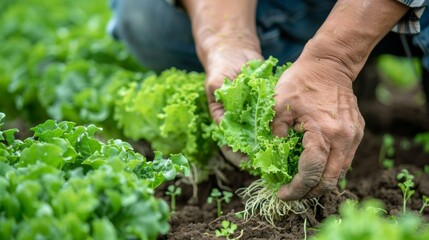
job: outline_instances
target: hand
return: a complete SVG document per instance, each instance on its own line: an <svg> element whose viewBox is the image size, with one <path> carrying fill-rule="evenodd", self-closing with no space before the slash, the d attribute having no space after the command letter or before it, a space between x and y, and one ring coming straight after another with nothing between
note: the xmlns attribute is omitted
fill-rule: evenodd
<svg viewBox="0 0 429 240"><path fill-rule="evenodd" d="M343 178L350 166L357 148L363 136L364 120L359 111L355 95L352 90L352 79L348 73L347 68L334 60L311 57L307 55L298 59L281 77L276 87L275 106L276 115L272 124L274 134L280 136L286 136L288 129L292 127L296 130L304 132L303 142L304 150L301 155L298 166L298 173L289 184L283 186L278 193L278 197L285 200L293 200L317 197L335 188L339 178Z"/></svg>
<svg viewBox="0 0 429 240"><path fill-rule="evenodd" d="M215 90L219 88L223 85L225 78L232 80L240 73L243 65L244 64L251 60L260 59L264 59L260 53L259 47L250 48L246 43L234 42L227 46L225 46L218 50L216 50L207 57L208 60L205 65L207 74L206 81L206 92L208 99L210 114L217 124L219 124L224 114L224 110L221 102L216 102L214 94ZM247 160L247 155L240 152L233 152L232 149L227 146L222 146L221 150L225 158L234 165L238 167L240 166L240 162Z"/></svg>
<svg viewBox="0 0 429 240"><path fill-rule="evenodd" d="M242 66L251 60L259 59L263 59L263 58L259 50L249 49L243 44L236 43L226 46L213 53L208 56L208 61L205 65L207 75L206 80L206 92L208 99L210 113L215 122L219 124L224 114L224 110L221 102L217 102L214 95L215 90L216 90L222 86L226 78L233 81L235 78L241 71Z"/></svg>
<svg viewBox="0 0 429 240"><path fill-rule="evenodd" d="M219 124L224 114L224 110L221 103L215 101L214 91L222 86L225 77L232 80L241 72L241 66L250 60L258 59L262 59L259 40L257 36L256 23L255 24L257 0L236 0L232 1L228 0L207 1L193 0L183 0L182 2L192 22L192 30L195 42L198 57L205 69L207 75L206 82L206 91L208 99L210 112L213 119ZM246 156L239 154L234 153L226 146L221 148L226 158L231 161L236 165Z"/></svg>

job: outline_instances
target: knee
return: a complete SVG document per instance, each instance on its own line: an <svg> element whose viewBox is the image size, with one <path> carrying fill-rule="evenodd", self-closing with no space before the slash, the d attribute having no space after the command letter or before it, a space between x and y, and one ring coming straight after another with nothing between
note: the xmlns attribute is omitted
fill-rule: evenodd
<svg viewBox="0 0 429 240"><path fill-rule="evenodd" d="M150 19L150 15L151 9L155 5L150 3L155 1L151 0L143 0L139 1L127 0L122 0L118 2L117 11L117 27L121 38L131 39L137 39L138 34L146 37L139 40L147 40L150 38L150 34L148 34L151 30L150 28L154 26Z"/></svg>
<svg viewBox="0 0 429 240"><path fill-rule="evenodd" d="M141 62L143 66L156 71L160 71L174 66L175 67L188 70L203 70L196 55L191 29L191 24L185 12L177 9L162 0L122 0L118 2L117 15L117 31L120 38L130 50L135 57Z"/></svg>

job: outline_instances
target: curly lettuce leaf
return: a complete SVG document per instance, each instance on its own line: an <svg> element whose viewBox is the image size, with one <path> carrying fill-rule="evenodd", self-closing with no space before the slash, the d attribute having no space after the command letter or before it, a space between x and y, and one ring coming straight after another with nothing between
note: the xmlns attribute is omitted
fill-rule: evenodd
<svg viewBox="0 0 429 240"><path fill-rule="evenodd" d="M188 73L173 68L162 72L159 76L151 75L145 78L140 84L136 83L131 83L128 87L122 88L119 94L120 98L116 101L115 114L115 118L123 129L126 136L135 140L144 139L151 143L153 149L168 154L182 153L189 160L204 166L217 149L214 142L209 136L207 126L212 123L207 106L207 101L204 89L204 74L194 73Z"/></svg>
<svg viewBox="0 0 429 240"><path fill-rule="evenodd" d="M292 177L297 173L297 168L299 156L303 149L301 144L302 134L296 132L291 130L287 138L280 138L273 135L270 125L275 115L273 108L275 103L274 98L274 88L280 76L287 68L291 64L278 67L273 75L278 60L271 57L264 62L258 60L249 62L243 67L242 72L232 81L227 79L222 87L215 92L216 99L222 102L225 110L224 117L219 126L212 135L220 145L228 145L235 151L243 152L249 156L249 160L242 164L242 168L257 176L261 176L271 188L277 189L282 185L291 181Z"/></svg>
<svg viewBox="0 0 429 240"><path fill-rule="evenodd" d="M4 130L7 139L0 142L0 239L30 239L34 236L50 239L91 239L108 235L113 239L155 239L161 234L167 233L169 229L169 216L167 204L154 196L154 189L164 182L175 178L180 173L189 176L190 169L188 160L182 155L178 154L165 159L158 151L153 161L148 161L144 156L135 152L130 144L114 138L104 143L97 139L95 134L102 130L94 125L78 126L72 122L58 122L49 120L31 129L35 135L22 141L9 136L14 131ZM5 116L0 112L0 124Z"/></svg>

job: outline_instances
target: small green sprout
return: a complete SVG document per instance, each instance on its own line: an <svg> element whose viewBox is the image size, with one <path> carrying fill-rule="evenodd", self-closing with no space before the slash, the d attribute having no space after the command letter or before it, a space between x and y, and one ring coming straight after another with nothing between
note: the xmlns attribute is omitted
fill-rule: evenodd
<svg viewBox="0 0 429 240"><path fill-rule="evenodd" d="M394 156L395 152L394 143L395 141L393 137L389 134L384 134L383 137L382 145L380 149L379 156L379 162L382 163L383 167L389 169L393 168L394 164L394 162L391 158Z"/></svg>
<svg viewBox="0 0 429 240"><path fill-rule="evenodd" d="M429 206L429 197L428 197L424 195L422 196L423 202L423 204L420 210L420 214L422 214L425 208Z"/></svg>
<svg viewBox="0 0 429 240"><path fill-rule="evenodd" d="M410 150L411 146L410 140L409 142L407 139L404 139L400 141L400 145L399 145L401 149L406 151Z"/></svg>
<svg viewBox="0 0 429 240"><path fill-rule="evenodd" d="M183 190L179 187L174 186L176 185L170 185L167 189L166 193L165 194L170 196L171 208L171 213L175 213L176 209L176 196L177 196L181 195L182 191Z"/></svg>
<svg viewBox="0 0 429 240"><path fill-rule="evenodd" d="M391 159L384 159L382 162L383 167L387 169L392 169L394 166L394 161Z"/></svg>
<svg viewBox="0 0 429 240"><path fill-rule="evenodd" d="M423 169L426 174L429 174L429 165L424 165L424 168Z"/></svg>
<svg viewBox="0 0 429 240"><path fill-rule="evenodd" d="M238 212L237 212L234 214L236 218L241 219L245 218L244 217L245 212L244 211L240 211Z"/></svg>
<svg viewBox="0 0 429 240"><path fill-rule="evenodd" d="M213 188L211 192L210 197L208 197L207 202L210 204L214 202L212 201L216 201L217 207L217 215L219 218L222 214L222 211L221 204L223 200L225 203L229 203L233 195L231 192L225 191L220 192L219 189L215 188Z"/></svg>
<svg viewBox="0 0 429 240"><path fill-rule="evenodd" d="M341 190L342 191L344 191L345 190L347 186L347 182L346 178L343 178L339 180L338 184Z"/></svg>
<svg viewBox="0 0 429 240"><path fill-rule="evenodd" d="M397 176L397 180L401 180L405 179L405 181L403 182L398 183L398 185L400 188L403 194L403 213L407 212L406 211L406 206L407 202L415 192L415 191L411 189L414 187L414 181L413 183L414 176L409 173L407 169L402 169L402 170Z"/></svg>
<svg viewBox="0 0 429 240"><path fill-rule="evenodd" d="M240 235L237 237L232 237L237 229L237 225L229 221L225 220L221 222L222 228L220 229L215 230L215 233L216 237L224 237L228 240L235 240L241 238L243 235L243 230L240 231Z"/></svg>
<svg viewBox="0 0 429 240"><path fill-rule="evenodd" d="M416 135L414 140L415 142L416 143L422 145L423 149L423 150L425 153L429 153L429 132L424 132L426 133L421 133Z"/></svg>

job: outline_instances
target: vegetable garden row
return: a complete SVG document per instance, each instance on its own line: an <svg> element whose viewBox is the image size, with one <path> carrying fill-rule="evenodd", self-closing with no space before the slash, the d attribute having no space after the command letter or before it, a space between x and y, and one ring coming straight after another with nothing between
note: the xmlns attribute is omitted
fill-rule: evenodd
<svg viewBox="0 0 429 240"><path fill-rule="evenodd" d="M204 89L204 74L171 69L158 75L139 66L121 44L112 40L105 30L110 13L104 0L90 1L7 0L0 3L0 95L3 99L0 103L0 239L211 239L216 238L237 239L268 238L272 239L295 238L332 239L429 239L428 215L429 189L425 184L429 178L428 154L422 156L428 168L396 166L393 160L396 145L395 140L386 135L378 158L386 167L380 180L374 180L367 189L357 189L360 184L368 184L368 179L349 183L341 182L338 190L317 199L283 202L275 195L280 186L289 182L296 173L300 153L302 134L291 130L287 138L277 138L271 132L270 123L274 115L274 87L280 75L289 65L278 66L276 58L248 63L234 81L227 81L216 93L216 98L223 103L226 113L219 127L211 121ZM225 145L246 154L249 159L237 169L223 159L218 147ZM429 133L420 133L409 145L429 153ZM393 205L384 201L399 194L400 200ZM392 195L385 198L379 190L386 186ZM358 201L367 197L382 199Z"/></svg>

